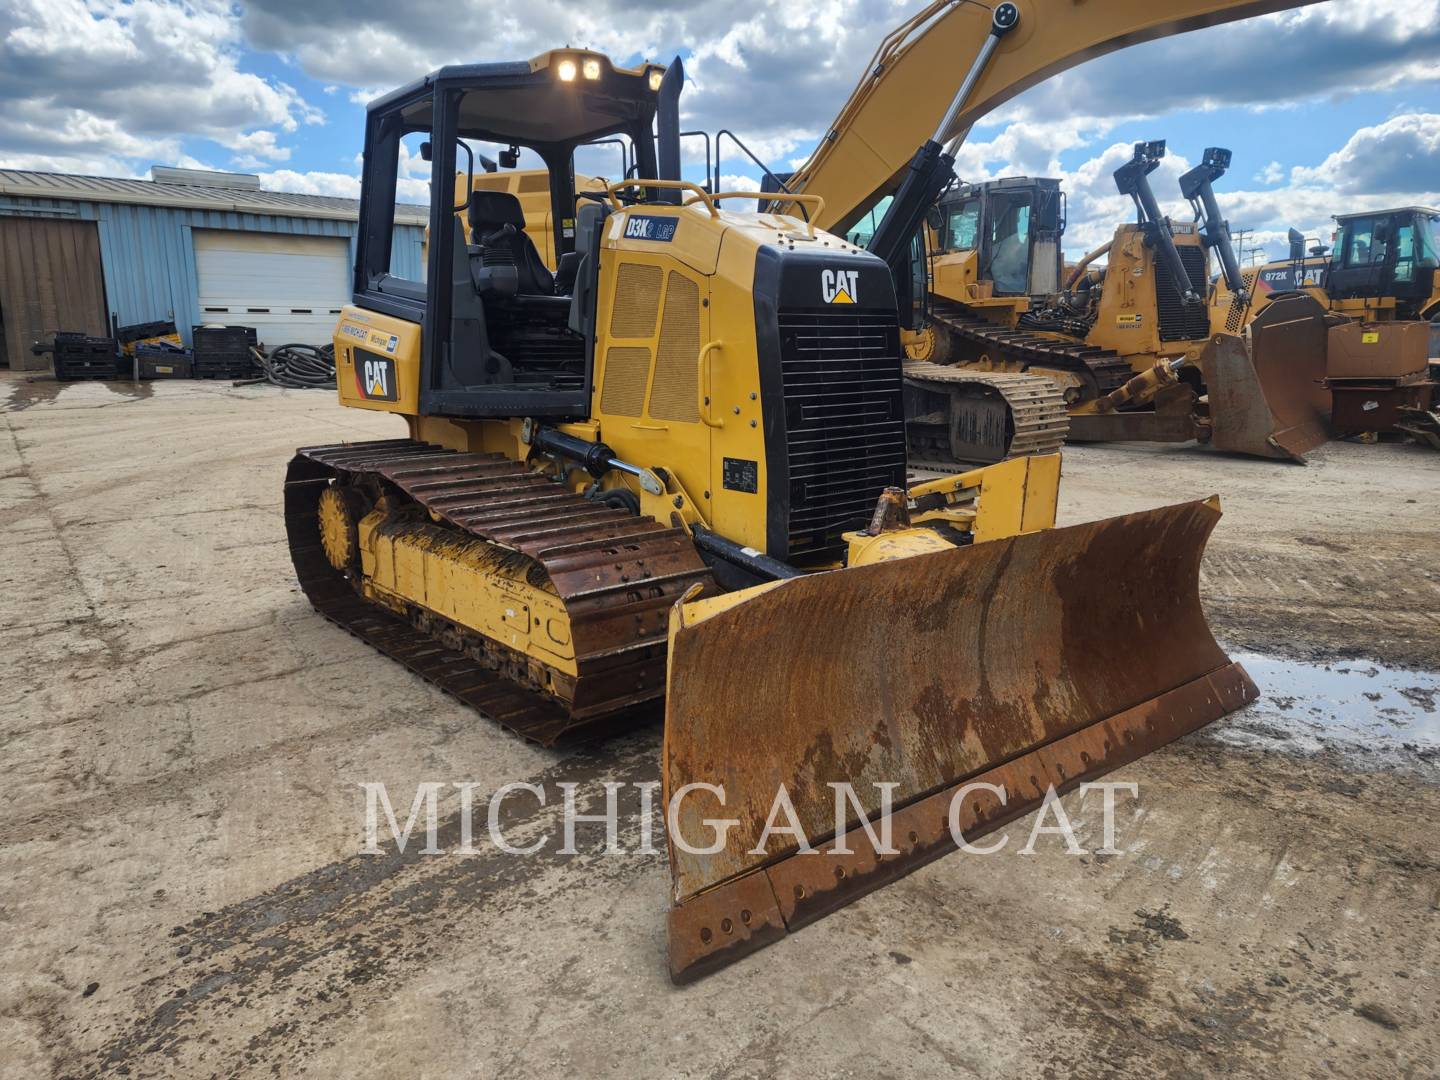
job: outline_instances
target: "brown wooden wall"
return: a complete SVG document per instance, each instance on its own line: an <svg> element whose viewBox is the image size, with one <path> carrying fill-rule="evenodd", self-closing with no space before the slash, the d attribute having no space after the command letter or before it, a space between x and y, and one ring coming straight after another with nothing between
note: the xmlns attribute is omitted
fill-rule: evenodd
<svg viewBox="0 0 1440 1080"><path fill-rule="evenodd" d="M48 339L56 330L75 331L100 336L109 335L97 225L93 222L42 218L0 217L0 313L4 326L4 357L12 369L43 369L49 366L50 357L32 355L31 346L37 340Z"/></svg>

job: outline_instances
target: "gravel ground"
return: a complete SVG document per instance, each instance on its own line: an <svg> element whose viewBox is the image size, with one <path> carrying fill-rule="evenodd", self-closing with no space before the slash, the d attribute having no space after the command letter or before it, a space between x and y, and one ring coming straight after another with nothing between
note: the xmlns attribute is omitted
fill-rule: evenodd
<svg viewBox="0 0 1440 1080"><path fill-rule="evenodd" d="M1440 869L1433 829L1440 810L1436 667L1440 668L1440 545L1433 530L1440 456L1411 446L1329 444L1304 468L1231 458L1190 447L1084 447L1066 451L1062 524L1220 492L1226 512L1206 556L1202 586L1216 635L1253 664L1263 700L1118 772L1140 790L1117 811L1118 855L1069 856L1056 836L1019 855L1032 820L1014 822L1003 854L947 857L731 968L680 991L664 975L667 872L662 856L603 857L582 837L579 856L361 856L362 780L410 793L421 780L595 784L653 778L660 733L648 728L583 752L554 753L517 743L315 616L292 583L277 504L283 466L294 445L401 435L398 420L340 409L327 394L197 383L64 386L0 373L0 613L4 811L0 818L0 1069L6 1076L180 1075L978 1076L1434 1075L1440 1049ZM1065 799L1086 848L1100 846L1098 800ZM514 837L555 827L556 810L515 808Z"/></svg>

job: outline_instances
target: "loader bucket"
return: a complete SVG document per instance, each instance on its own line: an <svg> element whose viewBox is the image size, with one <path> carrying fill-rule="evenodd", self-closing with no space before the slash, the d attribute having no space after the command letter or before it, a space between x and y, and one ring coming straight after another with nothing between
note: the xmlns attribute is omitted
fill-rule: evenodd
<svg viewBox="0 0 1440 1080"><path fill-rule="evenodd" d="M1198 571L1207 538L1220 514L1214 502L1198 502L788 580L720 598L677 604L672 616L663 766L673 892L668 926L671 979L683 983L724 965L957 848L951 824L967 842L1035 808L1051 784L1063 793L1252 701L1258 693L1241 667L1228 661L1207 627L1198 596ZM783 787L811 854L800 854L797 835L771 835L763 849L758 843ZM975 780L1002 785L1007 798L974 792L956 801L960 787ZM849 783L861 809L838 815L835 784ZM874 844L863 826L879 831L888 817L894 853ZM892 784L888 816L877 784Z"/></svg>
<svg viewBox="0 0 1440 1080"><path fill-rule="evenodd" d="M1327 333L1324 308L1307 293L1294 293L1272 300L1251 323L1249 352L1240 338L1224 334L1213 337L1200 360L1207 387L1212 428L1211 441L1215 448L1262 457L1288 459L1304 464L1304 454L1328 440L1329 400L1323 382L1326 372Z"/></svg>

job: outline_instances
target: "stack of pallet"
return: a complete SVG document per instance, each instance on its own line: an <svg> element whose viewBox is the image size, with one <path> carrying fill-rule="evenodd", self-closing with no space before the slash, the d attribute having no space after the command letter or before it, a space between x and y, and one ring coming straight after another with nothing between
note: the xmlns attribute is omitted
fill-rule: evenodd
<svg viewBox="0 0 1440 1080"><path fill-rule="evenodd" d="M53 366L55 377L59 381L92 380L112 380L117 377L118 347L115 338L89 336L82 333L61 331L54 334L53 351Z"/></svg>
<svg viewBox="0 0 1440 1080"><path fill-rule="evenodd" d="M253 377L260 373L250 350L258 343L255 328L238 326L201 325L192 327L193 363L193 377L205 379L236 379Z"/></svg>

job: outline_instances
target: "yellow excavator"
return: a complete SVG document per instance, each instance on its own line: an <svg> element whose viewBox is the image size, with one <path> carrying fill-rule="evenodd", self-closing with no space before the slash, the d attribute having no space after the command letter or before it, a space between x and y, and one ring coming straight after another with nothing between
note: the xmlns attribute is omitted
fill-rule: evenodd
<svg viewBox="0 0 1440 1080"><path fill-rule="evenodd" d="M626 69L593 52L561 49L522 62L446 67L369 105L353 294L334 335L341 404L402 417L408 437L302 448L290 463L283 492L290 551L302 590L321 614L508 729L547 745L637 724L664 701L663 779L672 880L670 975L680 983L746 954L1039 805L1048 789L1069 790L1255 699L1256 687L1213 641L1198 598L1198 564L1220 511L1212 499L1057 529L1058 455L1026 457L921 483L908 483L896 279L885 261L820 228L827 202L816 193L777 193L766 212L734 212L726 203L753 193L713 193L680 179L680 62ZM1077 15L1067 1L1026 5L1032 24L1001 47L1021 19L1015 6L947 8L963 24L947 58L973 58L951 113L996 69L1015 81L1111 47L1275 6L1184 0L1163 14L1125 2ZM558 272L539 257L514 194L474 188L471 140L537 148L548 163ZM420 138L433 173L427 280L390 272L399 145ZM635 175L595 192L577 192L569 163L577 146L622 134L636 150ZM970 782L994 783L1005 794L961 797ZM772 805L782 801L794 828L773 830Z"/></svg>

